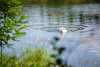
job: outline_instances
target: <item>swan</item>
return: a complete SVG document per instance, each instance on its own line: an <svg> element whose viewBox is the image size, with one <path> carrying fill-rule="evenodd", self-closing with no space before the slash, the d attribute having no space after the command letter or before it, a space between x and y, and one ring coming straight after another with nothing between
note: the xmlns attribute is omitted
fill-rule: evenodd
<svg viewBox="0 0 100 67"><path fill-rule="evenodd" d="M60 37L58 38L63 39L64 37L66 32L68 32L68 30L64 27L60 27L58 30Z"/></svg>
<svg viewBox="0 0 100 67"><path fill-rule="evenodd" d="M68 30L66 28L62 27L58 28L58 30L59 36L55 36L53 39L55 40L53 41L58 41L62 39L64 38L62 37L64 37L66 32L68 32Z"/></svg>

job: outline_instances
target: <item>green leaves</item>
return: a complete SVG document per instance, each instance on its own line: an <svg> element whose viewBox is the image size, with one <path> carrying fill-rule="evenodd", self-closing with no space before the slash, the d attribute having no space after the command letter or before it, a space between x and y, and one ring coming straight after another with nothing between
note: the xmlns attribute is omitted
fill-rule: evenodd
<svg viewBox="0 0 100 67"><path fill-rule="evenodd" d="M21 16L20 19L24 19L23 20L28 18L28 16Z"/></svg>
<svg viewBox="0 0 100 67"><path fill-rule="evenodd" d="M17 30L16 29L15 37L21 37L26 34L25 32L21 32Z"/></svg>
<svg viewBox="0 0 100 67"><path fill-rule="evenodd" d="M22 24L18 29L18 30L22 30L27 28L29 26L25 24Z"/></svg>
<svg viewBox="0 0 100 67"><path fill-rule="evenodd" d="M1 41L5 43L5 45L7 45L6 42L7 44L9 40L16 40L17 37L21 37L21 36L25 35L25 32L23 32L23 28L24 29L28 27L24 22L28 17L23 15L22 10L22 1L18 0L0 0L0 18L1 16L0 21L1 22L1 20L3 20L2 23L2 27L1 24L0 22L0 27L1 25L0 30L0 43Z"/></svg>
<svg viewBox="0 0 100 67"><path fill-rule="evenodd" d="M19 7L15 7L9 8L7 15L10 16L17 16L21 14L21 9L18 8L22 8L20 6Z"/></svg>
<svg viewBox="0 0 100 67"><path fill-rule="evenodd" d="M9 19L7 19L4 24L5 28L9 29L7 30L12 30L14 28L15 24L13 20Z"/></svg>

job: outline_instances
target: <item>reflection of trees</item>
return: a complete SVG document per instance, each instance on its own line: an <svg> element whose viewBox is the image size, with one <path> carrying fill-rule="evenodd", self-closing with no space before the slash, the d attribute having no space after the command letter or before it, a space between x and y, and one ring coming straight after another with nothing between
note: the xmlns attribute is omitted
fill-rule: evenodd
<svg viewBox="0 0 100 67"><path fill-rule="evenodd" d="M53 25L51 24L58 26L62 24L64 20L63 21L64 15L63 8L49 8L48 11L47 15L48 15L49 24L50 24Z"/></svg>
<svg viewBox="0 0 100 67"><path fill-rule="evenodd" d="M75 18L74 13L71 6L69 6L68 11L68 16L67 17L69 22L72 23L73 23Z"/></svg>
<svg viewBox="0 0 100 67"><path fill-rule="evenodd" d="M39 3L46 4L53 4L54 6L54 3L59 4L78 4L82 3L80 4L89 3L100 3L100 0L73 0L75 1L71 0L25 0L26 3L36 3L41 4Z"/></svg>
<svg viewBox="0 0 100 67"><path fill-rule="evenodd" d="M85 22L86 21L87 21L91 23L93 19L95 21L92 23L95 23L99 25L100 21L100 15L95 13L90 13L82 15L84 16L83 19L86 18Z"/></svg>
<svg viewBox="0 0 100 67"><path fill-rule="evenodd" d="M81 11L79 14L79 19L81 24L83 24L85 21L85 17L83 13L85 12Z"/></svg>

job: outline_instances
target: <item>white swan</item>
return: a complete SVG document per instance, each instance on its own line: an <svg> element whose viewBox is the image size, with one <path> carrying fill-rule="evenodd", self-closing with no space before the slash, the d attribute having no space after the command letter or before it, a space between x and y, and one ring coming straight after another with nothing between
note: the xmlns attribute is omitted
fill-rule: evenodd
<svg viewBox="0 0 100 67"><path fill-rule="evenodd" d="M60 33L60 37L63 38L66 32L67 32L69 31L65 28L64 27L60 27L58 31Z"/></svg>

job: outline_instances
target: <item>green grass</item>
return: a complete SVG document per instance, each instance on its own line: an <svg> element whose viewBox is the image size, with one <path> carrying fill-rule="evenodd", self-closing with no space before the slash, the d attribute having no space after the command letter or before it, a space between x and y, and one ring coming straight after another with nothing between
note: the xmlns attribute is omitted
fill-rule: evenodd
<svg viewBox="0 0 100 67"><path fill-rule="evenodd" d="M27 48L29 49L25 49L25 51L24 51L22 56L19 58L15 55L8 55L4 53L3 53L2 58L3 60L1 65L0 63L0 67L47 67L48 63L50 59L50 55L48 54L46 50L39 48L32 50L34 49ZM0 57L1 59L1 55Z"/></svg>
<svg viewBox="0 0 100 67"><path fill-rule="evenodd" d="M52 53L46 51L48 50L41 48L37 48L33 49L28 47L29 48L24 48L24 50L21 56L19 57L16 56L15 53L11 55L9 55L3 52L2 56L2 60L3 60L1 65L0 63L0 67L55 67L57 65L55 61L57 59L53 57L51 57ZM67 65L66 65L65 67L71 67ZM62 65L59 66L58 64L58 67L62 67ZM1 60L1 55L0 58Z"/></svg>

